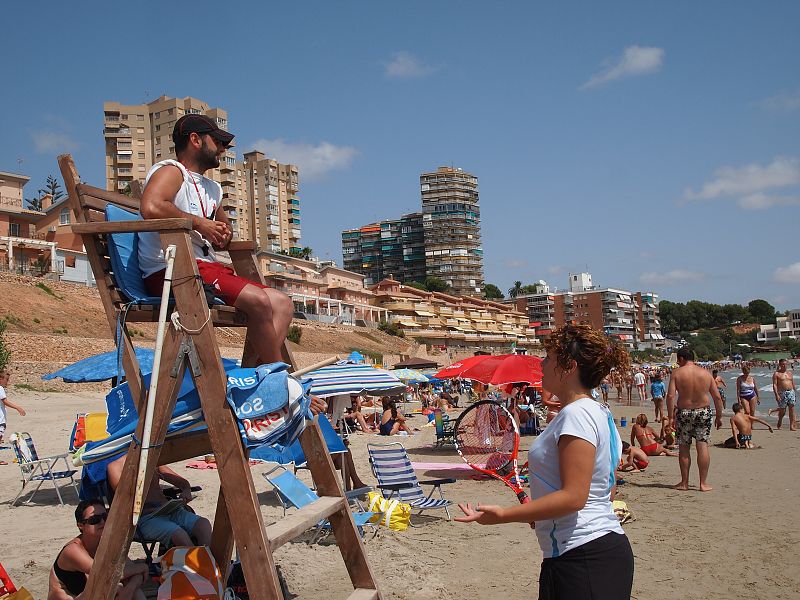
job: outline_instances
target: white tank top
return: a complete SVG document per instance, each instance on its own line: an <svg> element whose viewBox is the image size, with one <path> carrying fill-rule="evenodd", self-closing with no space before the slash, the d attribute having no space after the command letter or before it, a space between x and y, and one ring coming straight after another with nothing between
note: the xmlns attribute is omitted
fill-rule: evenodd
<svg viewBox="0 0 800 600"><path fill-rule="evenodd" d="M199 174L190 172L179 162L175 160L169 159L154 164L147 175L145 187L155 171L166 165L175 165L183 172L184 180L183 184L177 193L174 200L176 207L185 212L194 215L212 219L220 202L222 194L221 186L216 182ZM158 233L147 232L139 234L138 251L140 266L144 278L166 268L160 237ZM199 260L214 262L216 259L212 246L197 232L193 230L191 236L195 257Z"/></svg>

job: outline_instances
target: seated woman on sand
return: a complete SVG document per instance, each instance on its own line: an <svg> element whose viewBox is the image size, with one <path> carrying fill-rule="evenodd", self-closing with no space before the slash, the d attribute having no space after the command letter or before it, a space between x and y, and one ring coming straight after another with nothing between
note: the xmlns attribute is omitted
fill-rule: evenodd
<svg viewBox="0 0 800 600"><path fill-rule="evenodd" d="M375 419L374 411L365 416L362 411L362 401L360 396L356 395L351 395L351 406L346 412L345 419L359 425L360 431L365 433L376 429L374 425Z"/></svg>
<svg viewBox="0 0 800 600"><path fill-rule="evenodd" d="M646 415L643 413L638 415L631 431L630 445L634 446L634 440L638 441L641 448L648 456L669 456L676 457L679 455L669 451L656 441L656 436L654 430L648 426L648 420Z"/></svg>
<svg viewBox="0 0 800 600"><path fill-rule="evenodd" d="M401 431L405 431L409 435L413 435L413 431L406 425L406 419L398 409L395 401L387 398L383 400L384 409L379 430L380 435L384 435L388 436L397 434Z"/></svg>
<svg viewBox="0 0 800 600"><path fill-rule="evenodd" d="M81 533L63 547L56 558L50 573L48 600L68 600L80 598L86 585L105 525L108 512L103 502L99 498L80 502L75 511L76 524ZM142 600L146 597L140 588L149 574L147 564L126 561L122 577L116 595L117 600Z"/></svg>

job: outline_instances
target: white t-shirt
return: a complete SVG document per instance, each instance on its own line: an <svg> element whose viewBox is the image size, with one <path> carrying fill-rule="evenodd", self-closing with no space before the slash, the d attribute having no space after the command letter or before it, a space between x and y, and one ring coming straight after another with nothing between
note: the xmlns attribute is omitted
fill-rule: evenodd
<svg viewBox="0 0 800 600"><path fill-rule="evenodd" d="M174 200L176 207L187 213L212 219L221 200L222 192L220 184L202 175L188 171L181 163L175 160L168 159L154 164L148 173L145 186L155 171L166 165L173 165L178 167L184 175L184 182L176 195ZM163 251L159 234L154 232L138 233L138 247L140 267L144 278L166 268ZM212 245L201 237L197 232L193 231L191 236L195 257L200 260L211 261L216 261ZM203 252L204 245L207 249L208 254Z"/></svg>
<svg viewBox="0 0 800 600"><path fill-rule="evenodd" d="M636 385L644 385L646 380L645 376L642 372L637 372L634 376L634 381Z"/></svg>
<svg viewBox="0 0 800 600"><path fill-rule="evenodd" d="M7 396L3 387L0 385L0 425L5 424L7 419L6 418L6 407L4 401Z"/></svg>
<svg viewBox="0 0 800 600"><path fill-rule="evenodd" d="M580 510L554 520L537 520L535 531L545 558L557 557L574 548L611 532L624 533L612 508L610 493L616 481L615 473L622 451L622 444L611 414L604 406L589 398L582 398L565 406L537 438L531 448L528 455L531 496L535 499L561 489L558 443L561 435L570 435L587 441L596 447L595 462L586 506Z"/></svg>

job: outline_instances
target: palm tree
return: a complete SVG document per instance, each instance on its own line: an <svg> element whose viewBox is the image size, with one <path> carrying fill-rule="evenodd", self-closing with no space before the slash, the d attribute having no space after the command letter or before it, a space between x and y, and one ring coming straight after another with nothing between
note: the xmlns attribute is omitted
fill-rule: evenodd
<svg viewBox="0 0 800 600"><path fill-rule="evenodd" d="M508 289L508 294L510 298L516 298L522 291L522 281L515 281L513 287Z"/></svg>

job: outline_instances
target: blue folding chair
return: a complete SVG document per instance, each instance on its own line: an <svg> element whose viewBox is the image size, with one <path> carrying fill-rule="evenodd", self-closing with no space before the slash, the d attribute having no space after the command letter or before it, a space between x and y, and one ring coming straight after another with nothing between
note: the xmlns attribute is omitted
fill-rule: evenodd
<svg viewBox="0 0 800 600"><path fill-rule="evenodd" d="M399 443L378 444L368 443L369 460L374 474L378 481L377 487L381 490L387 499L396 497L399 501L410 504L412 508L420 509L419 515L425 510L438 509L444 509L449 521L451 517L448 507L454 503L444 497L441 486L446 484L455 483L456 479L448 478L422 481L418 480L404 447ZM426 497L420 485L427 485L432 486L430 493ZM440 498L433 498L433 494L438 490Z"/></svg>
<svg viewBox="0 0 800 600"><path fill-rule="evenodd" d="M318 500L319 496L282 464L278 464L272 469L262 474L264 478L272 487L283 509L284 517L288 508L301 509ZM372 489L368 487L358 489L345 492L346 497L351 504L356 504L356 511L351 511L355 523L362 538L364 534L363 527L368 526L373 529L373 538L377 533L377 524L369 522L371 518L382 513L376 512L366 512L358 499ZM330 522L324 519L316 525L315 532L309 544L313 544L330 530ZM278 475L273 475L276 471L281 471Z"/></svg>

